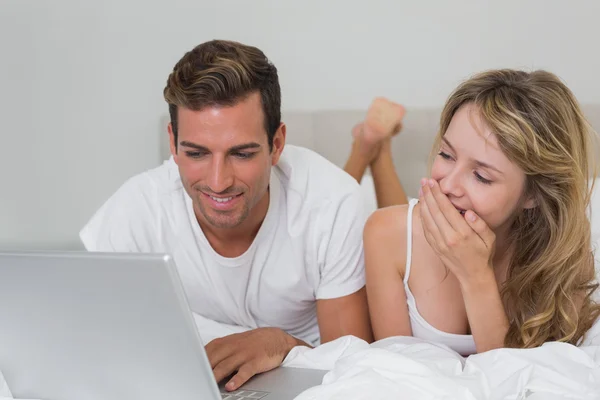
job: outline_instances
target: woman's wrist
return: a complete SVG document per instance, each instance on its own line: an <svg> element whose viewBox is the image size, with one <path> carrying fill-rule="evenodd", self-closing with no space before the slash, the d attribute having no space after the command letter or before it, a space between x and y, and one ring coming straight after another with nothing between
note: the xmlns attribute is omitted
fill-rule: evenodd
<svg viewBox="0 0 600 400"><path fill-rule="evenodd" d="M488 293L492 290L499 290L494 272L493 267L487 265L482 267L479 273L464 277L457 277L463 293L464 297L468 297L465 295L472 295L477 296L482 293Z"/></svg>

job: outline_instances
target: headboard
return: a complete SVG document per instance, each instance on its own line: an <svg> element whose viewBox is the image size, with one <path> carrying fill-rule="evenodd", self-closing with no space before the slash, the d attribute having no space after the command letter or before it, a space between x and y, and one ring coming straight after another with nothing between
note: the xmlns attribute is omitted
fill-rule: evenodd
<svg viewBox="0 0 600 400"><path fill-rule="evenodd" d="M364 119L366 111L352 110L326 110L322 111L283 111L281 120L287 124L287 143L303 146L314 150L342 168L350 152L352 141L351 130L354 125ZM428 174L428 159L439 124L441 108L408 108L404 119L402 132L392 140L392 144L394 160L397 172L408 195L416 198L420 179ZM582 105L584 113L594 129L600 133L600 105ZM161 152L164 160L170 156L166 135L162 134L163 138ZM164 115L160 120L163 128L168 122L168 116Z"/></svg>
<svg viewBox="0 0 600 400"><path fill-rule="evenodd" d="M351 129L357 123L363 120L366 111L354 111L339 111L289 112L284 112L282 118L287 126L287 142L307 147L318 152L339 166L343 166L350 152L352 142ZM394 159L397 172L408 195L412 197L417 196L420 179L428 174L428 159L439 124L441 108L409 108L403 121L403 130L392 142ZM583 109L586 116L596 131L600 133L600 105L584 105Z"/></svg>

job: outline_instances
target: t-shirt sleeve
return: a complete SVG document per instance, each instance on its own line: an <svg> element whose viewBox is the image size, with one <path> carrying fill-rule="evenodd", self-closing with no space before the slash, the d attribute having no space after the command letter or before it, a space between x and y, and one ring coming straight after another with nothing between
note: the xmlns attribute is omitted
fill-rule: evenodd
<svg viewBox="0 0 600 400"><path fill-rule="evenodd" d="M341 297L354 293L365 285L364 262L362 235L367 216L364 197L358 185L355 190L336 203L331 203L317 223L321 233L318 237L319 243L319 251L320 281L316 291L316 299L329 299Z"/></svg>
<svg viewBox="0 0 600 400"><path fill-rule="evenodd" d="M88 251L107 252L160 252L158 245L159 219L157 205L157 193L155 185L151 180L143 175L139 175L126 181L98 210L80 232L79 237Z"/></svg>

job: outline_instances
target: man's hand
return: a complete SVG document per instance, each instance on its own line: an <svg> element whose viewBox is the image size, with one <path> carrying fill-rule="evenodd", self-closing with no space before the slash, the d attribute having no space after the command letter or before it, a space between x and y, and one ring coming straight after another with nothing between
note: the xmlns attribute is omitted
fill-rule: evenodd
<svg viewBox="0 0 600 400"><path fill-rule="evenodd" d="M271 370L279 366L292 348L299 345L306 345L305 343L297 339L278 328L260 328L216 339L208 343L205 347L215 378L218 383L231 374L236 373L224 387L229 391L236 390L254 375Z"/></svg>

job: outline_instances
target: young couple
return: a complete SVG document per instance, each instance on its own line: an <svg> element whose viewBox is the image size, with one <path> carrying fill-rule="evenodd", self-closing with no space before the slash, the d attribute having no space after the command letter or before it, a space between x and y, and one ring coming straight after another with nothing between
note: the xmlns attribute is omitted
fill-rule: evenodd
<svg viewBox="0 0 600 400"><path fill-rule="evenodd" d="M433 146L430 175L423 178L419 198L408 202L393 168L389 140L401 130L403 108L384 99L375 99L363 123L354 129L355 144L344 172L313 151L285 144L286 128L280 116L281 96L276 68L259 49L234 42L213 40L200 45L184 55L171 72L164 93L172 120L168 127L172 158L159 167L131 178L101 207L79 234L88 251L166 252L174 256L192 311L216 321L246 327L249 331L214 340L205 346L217 380L229 377L226 389L235 390L254 374L277 367L294 345L314 346L349 334L371 341L398 335L411 335L444 344L464 355L502 347L531 348L551 340L578 344L600 314L600 306L589 299L596 286L587 210L596 152L593 133L571 91L552 73L499 70L481 73L464 82L450 96L441 114L440 129ZM367 166L371 167L380 209L370 216L363 215L363 195L358 183Z"/></svg>

